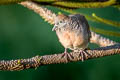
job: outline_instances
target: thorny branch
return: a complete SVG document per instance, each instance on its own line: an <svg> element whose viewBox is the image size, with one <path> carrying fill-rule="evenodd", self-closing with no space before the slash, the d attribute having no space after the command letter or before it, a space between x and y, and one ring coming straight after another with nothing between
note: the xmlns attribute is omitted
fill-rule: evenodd
<svg viewBox="0 0 120 80"><path fill-rule="evenodd" d="M51 55L37 56L31 58L25 59L10 60L6 61L8 60L1 60L0 63L0 70L7 70L9 71L22 70L30 68L35 68L39 67L43 65L53 64L66 63L70 62L81 61L81 56L79 52L71 52L70 54L74 57L71 59L67 59L63 57L62 58L62 53L58 54ZM92 37L90 42L93 43L95 43L101 46L108 46L106 47L101 47L96 49L86 50L87 53L91 55L90 56L86 55L85 60L90 59L92 59L100 57L112 55L119 54L120 52L120 44L118 44L115 42L111 40L101 36L100 35L95 33L96 32L90 32L93 34L91 35ZM20 3L22 5L28 8L33 10L41 16L47 21L52 24L54 24L54 20L56 16L57 18L56 14L52 13L51 11L46 8L40 6L32 2L28 1Z"/></svg>

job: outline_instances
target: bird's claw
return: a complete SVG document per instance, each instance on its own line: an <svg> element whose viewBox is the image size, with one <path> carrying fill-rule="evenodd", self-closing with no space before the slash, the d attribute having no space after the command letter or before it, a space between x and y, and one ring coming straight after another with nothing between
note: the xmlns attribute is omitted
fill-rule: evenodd
<svg viewBox="0 0 120 80"><path fill-rule="evenodd" d="M68 52L64 52L62 55L62 59L63 57L66 58L68 60L74 59L74 57L70 54Z"/></svg>
<svg viewBox="0 0 120 80"><path fill-rule="evenodd" d="M85 51L87 50L80 50L79 53L80 51L81 61L84 61L87 57L88 56L92 56L87 52Z"/></svg>

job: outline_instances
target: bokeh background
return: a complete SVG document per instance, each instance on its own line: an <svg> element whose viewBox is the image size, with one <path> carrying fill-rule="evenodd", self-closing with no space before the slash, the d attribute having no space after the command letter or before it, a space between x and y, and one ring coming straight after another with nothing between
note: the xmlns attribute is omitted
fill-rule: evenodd
<svg viewBox="0 0 120 80"><path fill-rule="evenodd" d="M0 8L0 60L7 60L25 58L29 58L38 55L45 55L59 53L64 51L64 49L60 43L59 42L55 33L56 32L52 32L52 28L53 26L43 20L39 15L28 9L23 7L23 6L16 4L12 4L10 5L1 5ZM12 71L14 72L8 71L0 71L0 80L120 80L120 55L113 55L115 56L110 56L94 59L89 60L82 62L76 62L65 64L54 64L40 67L36 69L31 69L20 71ZM100 8L81 8L76 10L80 12L89 15L90 17L92 13L95 13L100 16L106 19L108 19L120 22L120 9L116 8L109 6L110 7ZM103 23L100 23L89 21L90 26L92 26L96 28L107 30L109 31L110 30L114 32L118 32L119 34L120 29L119 27L111 26L112 25L107 25ZM116 36L105 35L105 32L104 35L102 33L101 35L111 39L115 41L120 42L120 35ZM48 7L56 13L60 11L59 9L52 7ZM88 46L91 48L95 48L99 46L92 44L91 44ZM68 14L67 12L61 11L63 13Z"/></svg>

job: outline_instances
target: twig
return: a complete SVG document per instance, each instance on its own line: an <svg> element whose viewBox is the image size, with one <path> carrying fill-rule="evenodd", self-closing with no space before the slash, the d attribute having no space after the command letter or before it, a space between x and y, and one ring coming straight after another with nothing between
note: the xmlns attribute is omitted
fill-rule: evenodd
<svg viewBox="0 0 120 80"><path fill-rule="evenodd" d="M116 42L111 40L100 35L95 33L96 32L91 31L91 37L90 42L93 43L94 43L102 47L109 46L116 44L119 44Z"/></svg>
<svg viewBox="0 0 120 80"><path fill-rule="evenodd" d="M31 1L25 1L18 4L22 4L21 5L28 8L32 10L38 14L43 18L46 19L44 20L49 22L47 23L54 24L54 21L56 17L56 14L54 13L50 10L49 10L46 8L35 3Z"/></svg>
<svg viewBox="0 0 120 80"><path fill-rule="evenodd" d="M5 60L1 61L0 62L0 70L15 71L22 70L30 68L35 68L45 65L52 64L56 64L65 63L72 62L81 61L81 56L79 52L72 52L70 53L73 57L73 59L67 59L63 57L62 58L62 54L46 55L42 56L37 56L27 59L21 59L6 61ZM120 44L116 44L116 45L105 47L103 47L91 50L85 50L91 55L89 56L86 55L85 60L92 59L100 57L108 56L118 54L120 54Z"/></svg>

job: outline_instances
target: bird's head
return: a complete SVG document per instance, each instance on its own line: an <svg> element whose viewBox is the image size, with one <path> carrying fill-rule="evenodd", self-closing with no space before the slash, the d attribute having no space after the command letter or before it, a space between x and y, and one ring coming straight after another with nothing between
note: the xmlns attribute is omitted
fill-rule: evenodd
<svg viewBox="0 0 120 80"><path fill-rule="evenodd" d="M56 17L54 26L52 30L52 31L59 30L57 29L63 28L67 25L67 21L69 17L68 16L63 14L60 14Z"/></svg>

